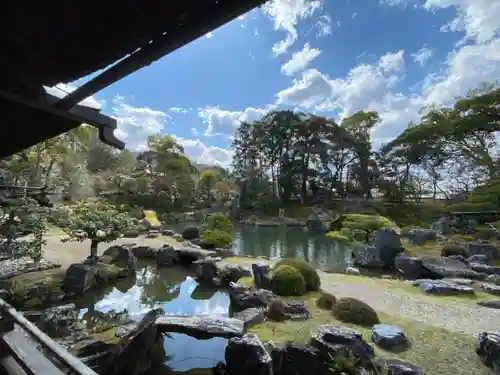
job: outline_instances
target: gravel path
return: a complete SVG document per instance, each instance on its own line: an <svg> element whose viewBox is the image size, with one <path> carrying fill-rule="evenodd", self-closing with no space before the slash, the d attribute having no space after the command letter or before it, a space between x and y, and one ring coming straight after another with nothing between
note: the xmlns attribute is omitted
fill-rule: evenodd
<svg viewBox="0 0 500 375"><path fill-rule="evenodd" d="M500 327L500 310L468 305L460 302L443 304L432 303L427 299L420 298L416 295L408 295L392 292L385 288L367 284L351 283L345 281L333 280L328 274L321 274L322 282L322 289L333 294L338 297L353 297L366 302L376 310L426 324L447 329L451 331L475 335L482 331L497 331ZM72 263L81 261L89 255L91 241L62 243L59 236L46 237L47 243L44 250L44 257L49 260L57 262L63 267L67 267ZM153 247L160 247L165 244L164 240L141 238L121 239L109 244L102 244L99 249L100 253L113 244L133 243ZM250 265L256 260L242 259L242 264Z"/></svg>
<svg viewBox="0 0 500 375"><path fill-rule="evenodd" d="M476 336L480 331L497 331L500 326L500 310L468 305L460 302L443 304L432 303L415 295L406 295L389 291L379 287L362 284L357 284L340 281L334 281L327 277L322 277L322 289L333 294L338 297L354 297L367 303L378 311L416 321L432 326L445 328L450 331L464 333Z"/></svg>

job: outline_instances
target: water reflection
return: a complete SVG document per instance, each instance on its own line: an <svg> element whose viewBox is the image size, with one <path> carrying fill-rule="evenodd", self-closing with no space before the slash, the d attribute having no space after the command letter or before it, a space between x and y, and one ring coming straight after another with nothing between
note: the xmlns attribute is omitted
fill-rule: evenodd
<svg viewBox="0 0 500 375"><path fill-rule="evenodd" d="M136 276L125 280L121 280L111 287L88 293L83 297L75 302L80 311L81 318L86 320L90 326L109 321L126 318L140 320L144 314L152 308L161 307L165 310L166 314L185 316L206 315L213 315L228 316L230 302L227 293L211 288L199 285L184 269L172 268L158 268L154 265L148 264L140 264ZM214 366L218 361L223 360L227 340L218 338L206 340L198 340L182 334L170 334L165 340L164 346L169 359L162 370L157 369L156 374L167 373L172 370L179 371L187 371L194 368L209 368Z"/></svg>

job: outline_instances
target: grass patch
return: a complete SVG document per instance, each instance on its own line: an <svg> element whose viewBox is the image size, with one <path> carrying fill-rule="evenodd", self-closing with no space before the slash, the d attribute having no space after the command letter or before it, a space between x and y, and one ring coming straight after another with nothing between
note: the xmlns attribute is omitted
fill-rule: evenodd
<svg viewBox="0 0 500 375"><path fill-rule="evenodd" d="M420 257L421 256L434 256L438 257L441 256L441 252L443 245L438 243L434 241L425 243L424 245L416 245L409 243L408 239L403 239L402 242L404 247L410 256Z"/></svg>
<svg viewBox="0 0 500 375"><path fill-rule="evenodd" d="M480 361L475 354L475 338L464 334L456 333L442 329L421 324L417 322L385 314L379 314L381 322L395 325L404 330L413 346L406 352L395 354L376 348L377 356L384 358L395 358L413 363L424 368L428 374L437 375L447 375L451 374L460 375L486 375L491 373ZM307 321L266 322L250 328L249 331L257 334L262 341L271 341L280 344L290 341L305 343L316 331L318 326L322 324L338 324L353 328L361 332L366 340L370 343L371 329L339 322L335 319L330 311L319 309L314 302L319 295L318 291L299 298L308 306L313 318Z"/></svg>

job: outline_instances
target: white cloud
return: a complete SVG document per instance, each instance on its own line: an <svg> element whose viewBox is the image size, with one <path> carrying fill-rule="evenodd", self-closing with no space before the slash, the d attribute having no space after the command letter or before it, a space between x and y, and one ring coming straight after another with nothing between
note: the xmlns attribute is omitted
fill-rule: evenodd
<svg viewBox="0 0 500 375"><path fill-rule="evenodd" d="M433 51L430 49L426 47L422 47L419 51L411 55L414 61L422 66L426 63L425 62L433 56Z"/></svg>
<svg viewBox="0 0 500 375"><path fill-rule="evenodd" d="M306 43L301 51L293 53L291 59L283 64L281 67L281 72L287 75L291 76L307 67L313 60L321 54L321 50L317 48L310 48L309 43Z"/></svg>
<svg viewBox="0 0 500 375"><path fill-rule="evenodd" d="M370 104L373 97L379 97L395 85L400 78L394 72L399 72L402 67L402 51L395 53L389 53L381 57L378 65L361 64L353 68L344 79L331 79L327 76L314 69L304 72L301 78L294 80L293 85L277 94L277 104L297 105L303 108L330 110L341 109L347 114L357 110L367 108Z"/></svg>
<svg viewBox="0 0 500 375"><path fill-rule="evenodd" d="M191 135L192 133L195 137L199 136L200 132L195 128L191 128Z"/></svg>
<svg viewBox="0 0 500 375"><path fill-rule="evenodd" d="M220 109L219 107L207 107L199 110L199 115L202 120L207 126L205 133L206 136L223 135L233 135L234 132L238 127L241 122L251 122L261 118L270 109L256 108L249 107L242 111L232 111Z"/></svg>
<svg viewBox="0 0 500 375"><path fill-rule="evenodd" d="M52 87L44 87L46 92L59 98L62 98L77 89L77 86L73 84L67 84L61 83L57 85ZM83 100L78 104L89 107L97 109L101 109L105 105L105 101L99 100L94 96L90 96Z"/></svg>
<svg viewBox="0 0 500 375"><path fill-rule="evenodd" d="M496 0L426 0L424 7L429 10L446 8L451 7L455 7L457 11L456 17L448 24L441 29L444 31L463 31L466 39L472 40L478 43L484 43L490 41L498 35L500 30L500 2Z"/></svg>
<svg viewBox="0 0 500 375"><path fill-rule="evenodd" d="M404 52L405 51L401 50L396 53L388 53L384 55L380 58L379 65L385 72L397 72L404 68Z"/></svg>
<svg viewBox="0 0 500 375"><path fill-rule="evenodd" d="M380 126L373 132L374 139L378 142L392 138L401 132L410 121L419 121L421 109L433 106L451 106L458 96L464 95L470 90L486 82L492 83L500 79L500 38L487 43L464 46L450 54L444 65L443 70L429 75L417 88L413 94L407 94L399 91L396 84L403 78L403 51L387 54L380 58L377 64L361 64L351 69L345 77L333 79L315 69L306 70L300 78L294 80L291 86L277 93L277 104L293 105L310 110L334 111L341 118L358 110L377 110L382 120Z"/></svg>
<svg viewBox="0 0 500 375"><path fill-rule="evenodd" d="M315 25L317 29L317 37L327 36L332 34L332 20L330 16L331 15L325 14L319 17Z"/></svg>
<svg viewBox="0 0 500 375"><path fill-rule="evenodd" d="M187 114L191 109L192 108L184 108L176 107L172 107L168 109L170 110L169 111L177 113Z"/></svg>
<svg viewBox="0 0 500 375"><path fill-rule="evenodd" d="M118 138L126 143L126 147L132 151L143 150L146 148L146 143L148 135L153 135L161 133L164 129L170 116L164 112L145 107L134 107L126 103L124 98L117 95L113 101L112 115L117 119L118 125L118 129L114 132Z"/></svg>
<svg viewBox="0 0 500 375"><path fill-rule="evenodd" d="M196 162L202 164L219 165L225 168L229 167L232 161L233 154L232 150L214 146L208 146L199 140L187 139L179 137L175 137L177 141L184 147L185 153L187 156Z"/></svg>
<svg viewBox="0 0 500 375"><path fill-rule="evenodd" d="M273 20L275 30L284 30L287 34L285 39L273 45L273 51L276 56L283 54L294 44L298 36L296 28L297 24L302 20L311 16L316 10L320 9L322 4L321 0L272 0L264 5L263 8L264 12Z"/></svg>
<svg viewBox="0 0 500 375"><path fill-rule="evenodd" d="M380 0L380 4L384 6L404 6L404 7L412 0Z"/></svg>
<svg viewBox="0 0 500 375"><path fill-rule="evenodd" d="M213 37L213 33L211 32L210 32L206 34L205 35L207 39L211 39Z"/></svg>

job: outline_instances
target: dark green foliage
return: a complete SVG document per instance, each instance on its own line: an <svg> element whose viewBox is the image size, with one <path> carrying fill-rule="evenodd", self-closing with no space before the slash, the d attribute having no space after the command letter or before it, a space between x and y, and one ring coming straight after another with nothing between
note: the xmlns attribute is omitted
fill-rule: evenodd
<svg viewBox="0 0 500 375"><path fill-rule="evenodd" d="M198 227L193 226L189 226L185 228L184 229L182 233L182 238L186 240L191 240L200 237L200 231Z"/></svg>
<svg viewBox="0 0 500 375"><path fill-rule="evenodd" d="M318 298L316 301L316 304L319 308L327 310L332 310L337 301L336 297L333 294L329 293L323 292Z"/></svg>
<svg viewBox="0 0 500 375"><path fill-rule="evenodd" d="M466 258L468 256L467 252L464 247L458 244L454 243L450 243L444 245L441 251L441 255L444 257L452 256L453 255L457 255L462 256Z"/></svg>
<svg viewBox="0 0 500 375"><path fill-rule="evenodd" d="M289 258L284 258L277 263L275 267L279 267L284 265L291 266L297 269L301 274L306 283L306 287L308 291L315 291L319 290L321 285L321 281L319 276L315 268L307 262L301 259Z"/></svg>
<svg viewBox="0 0 500 375"><path fill-rule="evenodd" d="M469 193L466 201L458 202L447 207L450 212L470 212L493 211L500 211L500 179L497 178L489 181L483 185L479 186Z"/></svg>
<svg viewBox="0 0 500 375"><path fill-rule="evenodd" d="M274 270L272 277L271 283L272 291L278 295L283 296L300 296L306 293L307 290L306 283L302 275L297 268L287 265L281 265Z"/></svg>
<svg viewBox="0 0 500 375"><path fill-rule="evenodd" d="M215 229L213 230L204 230L202 234L202 241L201 246L204 248L229 248L232 243L232 236L230 232Z"/></svg>
<svg viewBox="0 0 500 375"><path fill-rule="evenodd" d="M380 323L380 321L376 312L373 308L364 302L353 298L348 297L339 299L333 307L333 313L336 318L342 322L355 324L368 327Z"/></svg>

